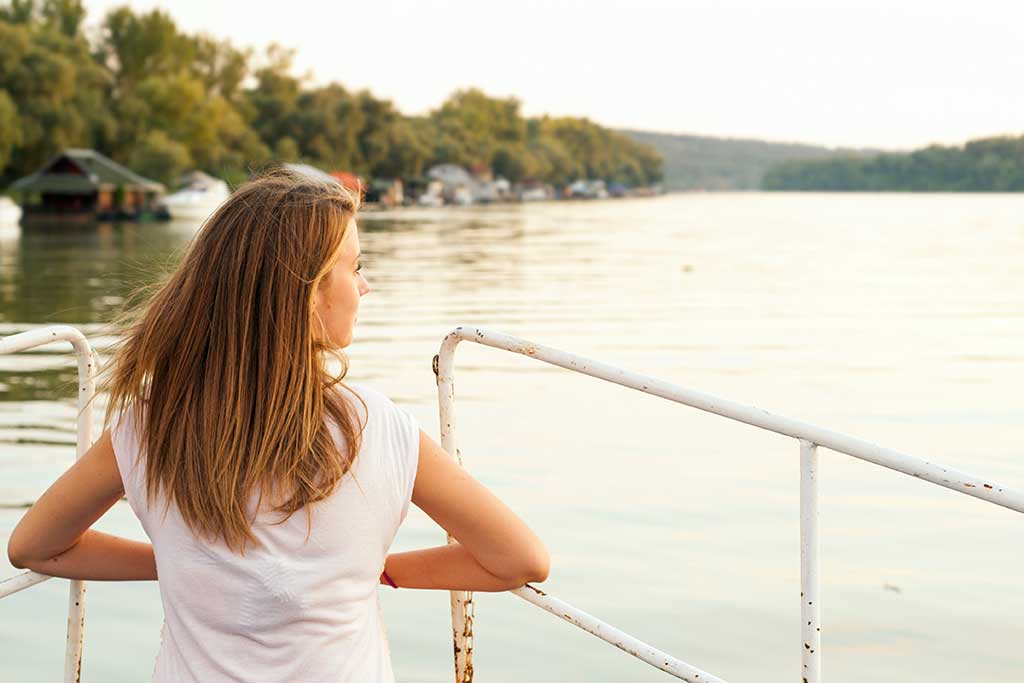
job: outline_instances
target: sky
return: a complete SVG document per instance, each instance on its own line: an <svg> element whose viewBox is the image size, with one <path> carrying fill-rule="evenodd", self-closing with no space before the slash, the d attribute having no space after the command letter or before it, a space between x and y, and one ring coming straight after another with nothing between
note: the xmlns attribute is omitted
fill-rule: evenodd
<svg viewBox="0 0 1024 683"><path fill-rule="evenodd" d="M205 32L260 51L273 41L296 50L296 73L309 73L313 85L335 81L392 100L404 114L423 114L436 107L455 89L476 86L493 96L516 96L525 115L582 115L608 127L853 147L910 149L932 144L960 144L969 139L1003 134L1024 135L1024 3L1019 0L959 2L899 0L789 2L740 0L653 2L490 1L302 0L275 3L204 0L85 0L90 24L96 25L109 8L126 4L138 10L162 8L187 32Z"/></svg>

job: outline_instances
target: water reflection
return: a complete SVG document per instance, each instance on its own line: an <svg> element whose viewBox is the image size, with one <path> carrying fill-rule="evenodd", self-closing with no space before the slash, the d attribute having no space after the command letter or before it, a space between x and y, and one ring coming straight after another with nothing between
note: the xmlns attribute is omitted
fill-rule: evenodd
<svg viewBox="0 0 1024 683"><path fill-rule="evenodd" d="M0 244L0 321L28 323L87 322L106 322L118 309L124 299L156 278L176 247L182 245L181 235L157 224L102 224L92 225L32 225L7 236Z"/></svg>

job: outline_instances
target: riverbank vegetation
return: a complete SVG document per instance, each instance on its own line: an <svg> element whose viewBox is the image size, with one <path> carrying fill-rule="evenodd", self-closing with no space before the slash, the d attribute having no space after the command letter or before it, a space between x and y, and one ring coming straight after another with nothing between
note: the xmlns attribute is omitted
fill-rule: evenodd
<svg viewBox="0 0 1024 683"><path fill-rule="evenodd" d="M420 178L434 164L452 163L472 169L488 169L510 181L564 186L583 177L631 187L652 185L662 179L662 157L649 146L581 117L523 117L517 98L494 98L477 89L458 90L428 115L410 116L366 90L352 91L337 82L314 87L307 76L293 74L293 50L273 44L258 54L209 35L183 33L168 14L158 10L138 13L127 7L113 9L94 27L86 27L86 12L80 0L15 0L0 4L0 188L42 166L55 153L67 147L92 148L146 176L169 184L184 170L199 168L237 184L254 170L273 162L301 162L331 170L340 169L368 178Z"/></svg>
<svg viewBox="0 0 1024 683"><path fill-rule="evenodd" d="M907 153L885 153L863 156L854 156L808 161L787 161L768 169L763 180L761 189L799 191L878 191L1011 192L1024 191L1024 136L1016 137L997 137L974 140L960 146L933 146Z"/></svg>

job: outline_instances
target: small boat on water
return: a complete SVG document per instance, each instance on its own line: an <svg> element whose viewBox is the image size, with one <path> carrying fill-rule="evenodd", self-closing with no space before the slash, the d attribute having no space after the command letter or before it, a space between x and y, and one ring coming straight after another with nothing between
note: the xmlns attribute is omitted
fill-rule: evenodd
<svg viewBox="0 0 1024 683"><path fill-rule="evenodd" d="M0 197L0 227L9 227L18 225L22 215L22 210L14 201L7 197Z"/></svg>
<svg viewBox="0 0 1024 683"><path fill-rule="evenodd" d="M420 206L429 207L440 207L444 205L444 198L439 194L427 192L419 196L416 203Z"/></svg>
<svg viewBox="0 0 1024 683"><path fill-rule="evenodd" d="M171 219L201 221L206 219L231 193L227 183L200 171L194 171L183 176L179 183L179 190L163 198L162 203Z"/></svg>

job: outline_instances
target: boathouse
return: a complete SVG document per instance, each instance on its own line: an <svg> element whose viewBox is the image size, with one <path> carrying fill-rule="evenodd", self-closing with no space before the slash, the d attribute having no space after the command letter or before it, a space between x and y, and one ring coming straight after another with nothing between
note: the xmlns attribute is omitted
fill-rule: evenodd
<svg viewBox="0 0 1024 683"><path fill-rule="evenodd" d="M379 178L370 182L365 194L365 199L368 204L389 208L401 206L404 202L403 182L399 179L393 179Z"/></svg>
<svg viewBox="0 0 1024 683"><path fill-rule="evenodd" d="M135 219L143 218L154 214L158 208L158 201L165 188L158 182L143 177L94 150L66 149L52 157L40 170L13 183L9 190L20 195L26 218Z"/></svg>

